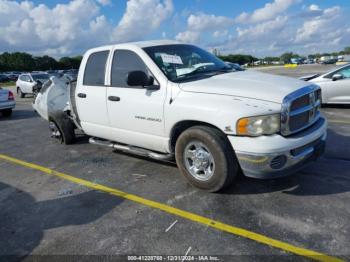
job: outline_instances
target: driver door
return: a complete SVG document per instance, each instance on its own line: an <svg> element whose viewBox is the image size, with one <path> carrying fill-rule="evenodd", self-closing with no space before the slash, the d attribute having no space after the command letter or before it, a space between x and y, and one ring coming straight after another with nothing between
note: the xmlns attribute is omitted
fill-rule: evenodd
<svg viewBox="0 0 350 262"><path fill-rule="evenodd" d="M146 65L138 54L130 50L115 50L113 56L111 68L111 84L107 90L107 108L109 116L109 120L112 132L111 133L114 141L158 151L165 146L167 140L164 136L164 105L166 97L166 86L162 86L157 90L149 90L141 86L129 86L127 83L127 76L130 71L143 71L149 75L151 74ZM156 79L154 85L159 85Z"/></svg>

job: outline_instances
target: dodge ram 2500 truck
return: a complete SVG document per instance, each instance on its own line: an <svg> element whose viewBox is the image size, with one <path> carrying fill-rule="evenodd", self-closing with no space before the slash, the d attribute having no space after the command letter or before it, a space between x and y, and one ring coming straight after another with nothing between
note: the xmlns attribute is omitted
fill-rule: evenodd
<svg viewBox="0 0 350 262"><path fill-rule="evenodd" d="M38 113L48 120L52 136L67 144L74 142L76 127L90 137L90 143L107 146L116 149L161 160L166 160L175 158L180 171L193 185L212 192L217 191L231 184L241 170L245 176L259 178L272 178L287 175L303 167L307 163L321 155L324 150L326 135L326 120L319 111L321 103L321 89L317 86L289 78L260 73L252 70L236 71L215 56L195 46L171 41L148 41L107 46L92 49L86 52L81 63L77 80L67 87L62 81L54 77L44 85L35 102L34 107Z"/></svg>

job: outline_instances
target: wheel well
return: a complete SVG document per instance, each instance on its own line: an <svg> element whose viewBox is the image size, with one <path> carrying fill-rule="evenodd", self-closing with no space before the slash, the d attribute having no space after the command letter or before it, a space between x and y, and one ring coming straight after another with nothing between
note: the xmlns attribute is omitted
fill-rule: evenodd
<svg viewBox="0 0 350 262"><path fill-rule="evenodd" d="M198 121L186 120L187 121L182 121L177 123L172 129L171 133L170 134L170 146L171 152L175 152L175 148L176 142L178 138L181 134L183 132L189 128L193 127L194 126L206 126L214 128L218 130L224 134L219 128L215 126L205 122Z"/></svg>

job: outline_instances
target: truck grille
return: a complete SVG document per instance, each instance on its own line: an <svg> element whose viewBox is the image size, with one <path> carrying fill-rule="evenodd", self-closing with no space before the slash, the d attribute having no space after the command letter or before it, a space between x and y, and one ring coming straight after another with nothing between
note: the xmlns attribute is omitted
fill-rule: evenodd
<svg viewBox="0 0 350 262"><path fill-rule="evenodd" d="M300 89L286 96L282 103L281 124L281 134L287 136L296 133L312 125L319 119L320 115L319 110L321 103L321 89L317 86L311 85Z"/></svg>

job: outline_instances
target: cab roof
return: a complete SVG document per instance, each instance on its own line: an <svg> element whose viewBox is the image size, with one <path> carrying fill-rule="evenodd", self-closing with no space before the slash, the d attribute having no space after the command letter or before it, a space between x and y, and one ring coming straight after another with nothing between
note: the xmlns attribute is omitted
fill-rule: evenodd
<svg viewBox="0 0 350 262"><path fill-rule="evenodd" d="M168 45L175 44L184 44L184 43L173 40L151 40L147 41L131 42L117 44L113 45L109 45L93 48L89 50L102 49L108 49L112 47L118 48L134 46L141 48L149 47L154 46Z"/></svg>

